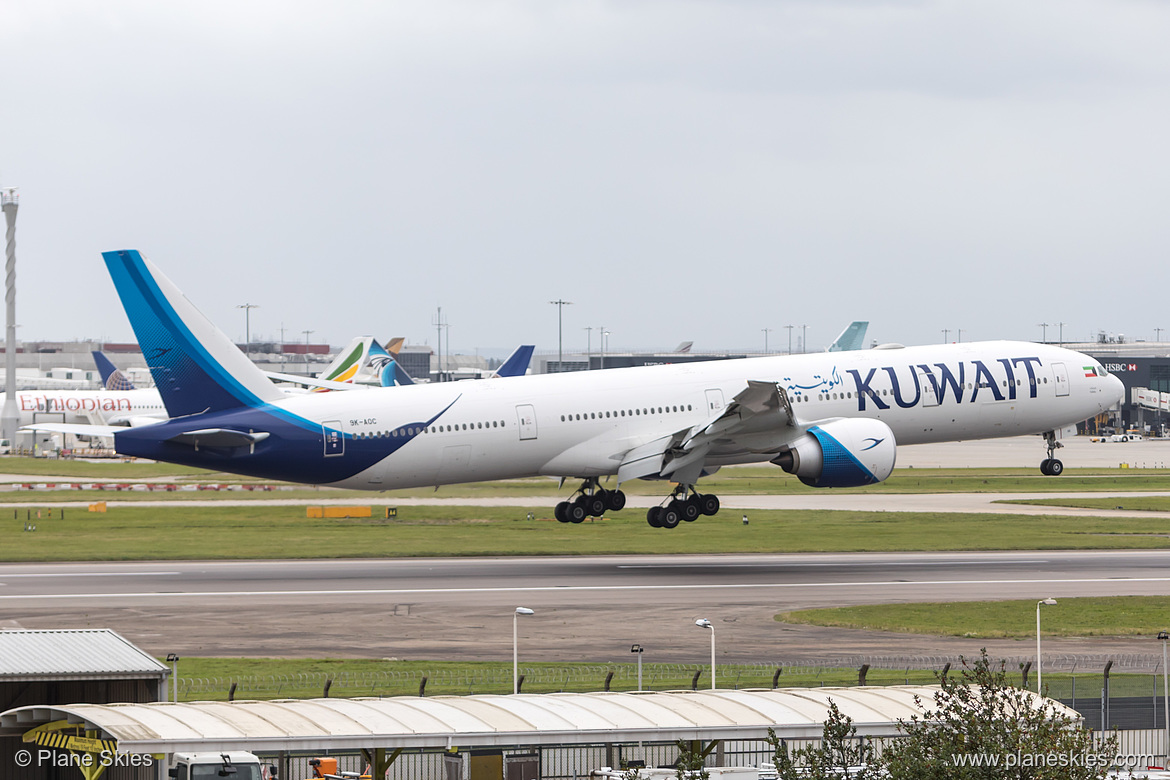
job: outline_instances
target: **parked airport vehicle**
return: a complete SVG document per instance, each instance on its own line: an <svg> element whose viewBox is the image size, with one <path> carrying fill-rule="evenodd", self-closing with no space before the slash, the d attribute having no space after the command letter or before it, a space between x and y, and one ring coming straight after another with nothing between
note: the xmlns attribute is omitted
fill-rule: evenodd
<svg viewBox="0 0 1170 780"><path fill-rule="evenodd" d="M174 753L168 775L175 780L221 780L226 777L235 780L260 780L264 777L259 759L253 753L238 751L221 753Z"/></svg>
<svg viewBox="0 0 1170 780"><path fill-rule="evenodd" d="M441 383L343 393L285 395L166 278L135 250L104 253L105 260L171 418L159 425L114 431L118 453L266 478L376 490L544 475L581 480L577 498L557 505L557 519L574 522L625 506L621 484L636 478L674 482L666 501L646 514L649 525L669 528L720 509L717 496L698 492L697 481L724 465L771 462L814 487L848 487L884 481L894 469L896 445L1030 434L1042 434L1048 447L1041 473L1061 474L1056 431L1113 407L1124 395L1121 382L1090 357L1058 346L1004 341L779 356L512 378L508 381ZM616 489L602 488L600 479L616 475Z"/></svg>

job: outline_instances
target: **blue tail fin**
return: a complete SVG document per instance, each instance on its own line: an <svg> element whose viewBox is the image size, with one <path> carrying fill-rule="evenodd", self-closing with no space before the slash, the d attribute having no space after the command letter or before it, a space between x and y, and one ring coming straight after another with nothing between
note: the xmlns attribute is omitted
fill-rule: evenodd
<svg viewBox="0 0 1170 780"><path fill-rule="evenodd" d="M134 384L100 351L92 351L92 356L102 379L103 389L114 391L123 391L136 389Z"/></svg>
<svg viewBox="0 0 1170 780"><path fill-rule="evenodd" d="M505 361L495 372L496 376L503 377L523 376L527 372L534 349L534 345L520 345Z"/></svg>
<svg viewBox="0 0 1170 780"><path fill-rule="evenodd" d="M173 417L259 405L281 399L283 395L259 369L181 293L175 285L134 249L102 253L103 257L169 415Z"/></svg>

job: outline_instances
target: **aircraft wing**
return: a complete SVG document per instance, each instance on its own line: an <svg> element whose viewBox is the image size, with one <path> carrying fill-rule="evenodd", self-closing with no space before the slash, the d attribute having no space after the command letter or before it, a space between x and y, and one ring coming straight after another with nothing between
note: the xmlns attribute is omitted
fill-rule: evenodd
<svg viewBox="0 0 1170 780"><path fill-rule="evenodd" d="M55 433L62 433L83 436L114 436L116 432L128 430L125 426L95 425L80 423L35 423L21 426L19 430L26 430Z"/></svg>
<svg viewBox="0 0 1170 780"><path fill-rule="evenodd" d="M646 477L670 478L674 481L692 483L698 479L710 459L720 455L761 447L770 451L777 432L785 439L798 432L799 427L785 390L777 383L749 380L747 387L735 396L725 408L716 412L705 422L650 442L627 452L618 470L618 483L631 479ZM753 446L744 442L747 437L762 435L764 440Z"/></svg>

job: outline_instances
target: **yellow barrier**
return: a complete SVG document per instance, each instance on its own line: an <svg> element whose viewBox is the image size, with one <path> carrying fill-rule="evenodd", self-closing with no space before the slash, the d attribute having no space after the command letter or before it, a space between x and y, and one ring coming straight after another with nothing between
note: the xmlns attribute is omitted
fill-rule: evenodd
<svg viewBox="0 0 1170 780"><path fill-rule="evenodd" d="M311 506L307 508L307 518L341 518L364 517L372 517L372 510L370 506Z"/></svg>
<svg viewBox="0 0 1170 780"><path fill-rule="evenodd" d="M105 501L88 504L88 512L107 513L107 505Z"/></svg>

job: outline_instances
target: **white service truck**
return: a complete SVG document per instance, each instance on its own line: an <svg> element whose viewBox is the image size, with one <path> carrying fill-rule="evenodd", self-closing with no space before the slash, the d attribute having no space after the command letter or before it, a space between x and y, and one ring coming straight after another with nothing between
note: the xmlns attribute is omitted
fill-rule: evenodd
<svg viewBox="0 0 1170 780"><path fill-rule="evenodd" d="M265 780L276 775L262 772L262 765L257 756L248 752L233 751L222 753L175 753L172 758L172 765L169 770L169 777L175 780Z"/></svg>

